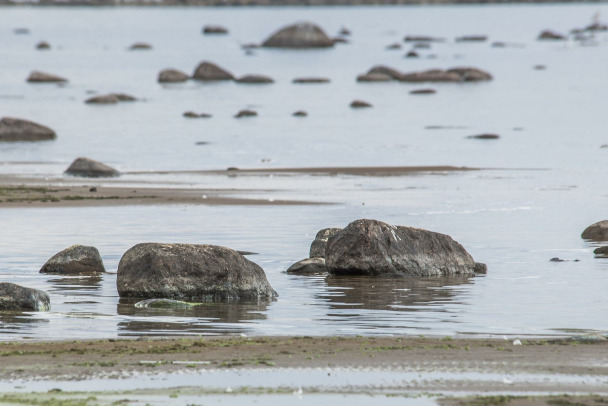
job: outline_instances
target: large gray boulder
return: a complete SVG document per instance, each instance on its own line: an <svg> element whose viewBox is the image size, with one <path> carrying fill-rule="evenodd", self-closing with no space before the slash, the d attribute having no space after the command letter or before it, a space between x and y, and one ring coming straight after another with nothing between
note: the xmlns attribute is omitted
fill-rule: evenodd
<svg viewBox="0 0 608 406"><path fill-rule="evenodd" d="M158 82L163 83L173 83L184 82L191 78L185 73L181 71L174 69L165 69L160 71L158 77Z"/></svg>
<svg viewBox="0 0 608 406"><path fill-rule="evenodd" d="M233 80L235 79L234 75L226 70L213 63L209 62L201 62L197 67L194 72L192 76L193 79L203 81L212 81Z"/></svg>
<svg viewBox="0 0 608 406"><path fill-rule="evenodd" d="M301 22L281 28L262 43L262 47L287 48L325 48L334 46L334 41L319 27L313 23L305 22Z"/></svg>
<svg viewBox="0 0 608 406"><path fill-rule="evenodd" d="M40 269L40 273L59 274L71 275L75 274L82 275L94 275L106 272L98 249L91 246L75 245L61 251L50 258Z"/></svg>
<svg viewBox="0 0 608 406"><path fill-rule="evenodd" d="M605 220L598 222L591 225L584 230L581 235L581 238L593 240L598 241L608 241L608 220Z"/></svg>
<svg viewBox="0 0 608 406"><path fill-rule="evenodd" d="M38 71L34 71L30 73L28 79L27 77L27 82L34 83L60 83L67 82L68 80L60 76L43 72Z"/></svg>
<svg viewBox="0 0 608 406"><path fill-rule="evenodd" d="M65 173L69 175L85 177L115 177L120 175L120 172L109 166L100 162L84 157L79 157L68 167Z"/></svg>
<svg viewBox="0 0 608 406"><path fill-rule="evenodd" d="M325 252L328 239L333 236L342 229L340 228L326 228L317 232L314 240L311 245L309 253L309 258L325 258Z"/></svg>
<svg viewBox="0 0 608 406"><path fill-rule="evenodd" d="M50 310L50 299L47 293L36 289L28 288L13 283L3 282L0 285L0 311L8 310L9 311L25 311L29 310L34 311L46 311Z"/></svg>
<svg viewBox="0 0 608 406"><path fill-rule="evenodd" d="M51 140L56 138L56 133L51 129L45 126L26 120L10 117L3 117L0 121L0 142L12 142L27 141L27 142Z"/></svg>
<svg viewBox="0 0 608 406"><path fill-rule="evenodd" d="M381 221L362 219L353 222L328 240L325 256L326 265L330 274L385 276L435 276L474 275L475 261L462 246L447 235L416 228L390 225Z"/></svg>
<svg viewBox="0 0 608 406"><path fill-rule="evenodd" d="M117 286L120 297L163 298L195 302L227 301L247 301L270 300L278 296L268 282L263 269L232 249L210 245L143 243L133 247L124 254L119 263L117 277Z"/></svg>

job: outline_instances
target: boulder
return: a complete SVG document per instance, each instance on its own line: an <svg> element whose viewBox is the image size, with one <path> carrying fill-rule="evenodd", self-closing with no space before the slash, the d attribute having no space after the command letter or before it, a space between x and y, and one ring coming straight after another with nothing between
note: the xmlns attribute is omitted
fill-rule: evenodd
<svg viewBox="0 0 608 406"><path fill-rule="evenodd" d="M51 47L49 43L45 41L41 41L36 44L36 49L41 50L49 50Z"/></svg>
<svg viewBox="0 0 608 406"><path fill-rule="evenodd" d="M325 257L329 274L367 275L374 276L437 276L474 275L475 261L462 246L447 235L416 228L390 225L381 221L362 219L351 223L328 240Z"/></svg>
<svg viewBox="0 0 608 406"><path fill-rule="evenodd" d="M235 80L239 83L256 84L263 84L274 83L273 79L265 75L249 74L250 75L245 75Z"/></svg>
<svg viewBox="0 0 608 406"><path fill-rule="evenodd" d="M371 75L378 74L386 75L393 79L397 80L401 80L401 79L404 75L399 71L393 68L388 67L383 65L379 65L372 67L367 73L367 75Z"/></svg>
<svg viewBox="0 0 608 406"><path fill-rule="evenodd" d="M235 80L234 76L229 72L215 64L210 62L201 62L197 67L194 72L192 78L196 80L205 81L212 81Z"/></svg>
<svg viewBox="0 0 608 406"><path fill-rule="evenodd" d="M245 110L241 110L234 116L235 118L252 117L257 116L258 114L256 111L247 109L243 109Z"/></svg>
<svg viewBox="0 0 608 406"><path fill-rule="evenodd" d="M325 48L334 46L334 41L326 35L326 34L321 28L314 24L306 22L301 22L281 28L262 43L262 47L283 48Z"/></svg>
<svg viewBox="0 0 608 406"><path fill-rule="evenodd" d="M386 82L391 81L394 79L392 77L386 74L382 73L373 73L369 74L365 74L357 76L357 82Z"/></svg>
<svg viewBox="0 0 608 406"><path fill-rule="evenodd" d="M544 30L539 34L538 39L539 40L565 40L568 38L564 35L551 30Z"/></svg>
<svg viewBox="0 0 608 406"><path fill-rule="evenodd" d="M63 83L69 81L62 77L56 75L38 71L34 71L30 73L28 79L27 77L27 82L34 83Z"/></svg>
<svg viewBox="0 0 608 406"><path fill-rule="evenodd" d="M222 26L218 25L207 25L203 27L202 32L204 34L218 34L223 35L228 34L228 29Z"/></svg>
<svg viewBox="0 0 608 406"><path fill-rule="evenodd" d="M608 220L604 220L593 224L586 228L581 235L581 238L593 240L598 241L608 241Z"/></svg>
<svg viewBox="0 0 608 406"><path fill-rule="evenodd" d="M455 72L448 72L444 70L436 69L431 70L416 72L407 73L403 75L400 80L406 82L461 82L462 80L461 76Z"/></svg>
<svg viewBox="0 0 608 406"><path fill-rule="evenodd" d="M298 110L292 114L292 116L297 117L304 117L308 116L308 114L307 112L302 110Z"/></svg>
<svg viewBox="0 0 608 406"><path fill-rule="evenodd" d="M329 78L317 77L302 77L300 78L296 78L292 80L292 83L299 84L306 84L325 83L329 83L330 79Z"/></svg>
<svg viewBox="0 0 608 406"><path fill-rule="evenodd" d="M52 140L56 138L56 133L51 129L45 126L26 120L10 117L3 117L0 121L0 142L13 142L26 141L28 142Z"/></svg>
<svg viewBox="0 0 608 406"><path fill-rule="evenodd" d="M143 42L136 42L129 47L129 50L150 50L153 48L151 44Z"/></svg>
<svg viewBox="0 0 608 406"><path fill-rule="evenodd" d="M492 75L489 73L480 69L471 67L458 67L452 68L447 70L448 73L455 73L460 76L462 81L466 82L477 81L488 81L493 79Z"/></svg>
<svg viewBox="0 0 608 406"><path fill-rule="evenodd" d="M97 161L83 157L79 157L69 166L65 173L69 175L84 177L115 177L121 175L117 170Z"/></svg>
<svg viewBox="0 0 608 406"><path fill-rule="evenodd" d="M326 228L317 232L314 240L311 245L309 253L309 258L325 258L325 251L328 239L343 229L339 228Z"/></svg>
<svg viewBox="0 0 608 406"><path fill-rule="evenodd" d="M325 265L325 258L308 258L297 262L289 267L285 273L292 274L296 274L301 275L312 274L327 273L327 269Z"/></svg>
<svg viewBox="0 0 608 406"><path fill-rule="evenodd" d="M158 82L163 83L168 83L185 82L191 78L185 73L181 71L174 69L164 69L159 72L158 77Z"/></svg>
<svg viewBox="0 0 608 406"><path fill-rule="evenodd" d="M608 246L605 246L594 249L594 253L595 255L603 257L608 257Z"/></svg>
<svg viewBox="0 0 608 406"><path fill-rule="evenodd" d="M485 134L472 135L467 137L467 138L472 139L477 139L488 140L499 139L500 137L499 135L495 134L487 133L483 133Z"/></svg>
<svg viewBox="0 0 608 406"><path fill-rule="evenodd" d="M204 302L217 301L270 300L278 296L268 282L263 269L232 249L210 245L143 243L130 248L122 257L118 265L117 280L118 293L121 297L164 298L187 301Z"/></svg>
<svg viewBox="0 0 608 406"><path fill-rule="evenodd" d="M0 311L25 311L29 310L34 311L46 311L50 310L50 299L47 293L39 290L24 287L13 283L5 282L0 282Z"/></svg>
<svg viewBox="0 0 608 406"><path fill-rule="evenodd" d="M410 91L409 93L413 95L422 95L435 94L436 92L436 90L431 88L424 88L420 89L415 89Z"/></svg>
<svg viewBox="0 0 608 406"><path fill-rule="evenodd" d="M369 103L361 100L355 100L351 102L350 107L353 108L368 108L373 106Z"/></svg>
<svg viewBox="0 0 608 406"><path fill-rule="evenodd" d="M90 246L74 245L52 256L40 269L40 273L71 275L75 274L84 275L84 274L93 275L104 273L105 270L101 256L97 248Z"/></svg>

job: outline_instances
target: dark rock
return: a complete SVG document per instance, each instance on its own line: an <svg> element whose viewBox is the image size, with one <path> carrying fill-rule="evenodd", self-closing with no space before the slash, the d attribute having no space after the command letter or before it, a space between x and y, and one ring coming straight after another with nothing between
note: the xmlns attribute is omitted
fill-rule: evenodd
<svg viewBox="0 0 608 406"><path fill-rule="evenodd" d="M299 84L316 84L329 83L331 79L320 77L303 77L301 78L296 78L292 80L292 83Z"/></svg>
<svg viewBox="0 0 608 406"><path fill-rule="evenodd" d="M274 33L262 43L262 47L289 48L320 48L333 47L334 43L321 28L312 23L302 22L285 27Z"/></svg>
<svg viewBox="0 0 608 406"><path fill-rule="evenodd" d="M117 284L120 297L165 298L188 301L207 302L211 301L270 300L277 296L276 292L271 288L261 267L250 261L232 249L210 245L144 243L134 246L123 255L118 265Z"/></svg>
<svg viewBox="0 0 608 406"><path fill-rule="evenodd" d="M195 304L177 300L167 299L148 299L135 303L134 307L141 308L150 308L173 309L180 309L191 308L195 306Z"/></svg>
<svg viewBox="0 0 608 406"><path fill-rule="evenodd" d="M604 247L600 247L594 250L594 254L598 256L608 256L608 246L602 246Z"/></svg>
<svg viewBox="0 0 608 406"><path fill-rule="evenodd" d="M487 265L483 263L475 262L474 267L474 273L479 274L487 274Z"/></svg>
<svg viewBox="0 0 608 406"><path fill-rule="evenodd" d="M353 108L368 108L373 106L369 103L361 100L355 100L351 102L350 107Z"/></svg>
<svg viewBox="0 0 608 406"><path fill-rule="evenodd" d="M24 287L13 283L5 282L0 282L0 311L25 311L29 310L36 311L46 311L50 310L50 299L47 293L39 290Z"/></svg>
<svg viewBox="0 0 608 406"><path fill-rule="evenodd" d="M28 142L52 140L56 138L56 133L51 129L45 126L26 120L10 117L5 117L0 120L0 142L13 142L26 141Z"/></svg>
<svg viewBox="0 0 608 406"><path fill-rule="evenodd" d="M89 192L93 192L91 193L97 192L97 187L91 187L89 190Z"/></svg>
<svg viewBox="0 0 608 406"><path fill-rule="evenodd" d="M69 175L84 177L115 177L121 175L118 171L100 162L87 158L79 157L69 166L65 173Z"/></svg>
<svg viewBox="0 0 608 406"><path fill-rule="evenodd" d="M153 48L151 44L142 42L138 42L133 44L128 48L131 50L150 50Z"/></svg>
<svg viewBox="0 0 608 406"><path fill-rule="evenodd" d="M402 45L399 43L394 43L389 45L384 49L391 50L398 50L402 48Z"/></svg>
<svg viewBox="0 0 608 406"><path fill-rule="evenodd" d="M309 257L312 258L325 258L325 252L328 239L333 236L342 229L340 228L326 228L317 232L315 239L312 243L310 248Z"/></svg>
<svg viewBox="0 0 608 406"><path fill-rule="evenodd" d="M223 35L228 34L228 29L222 26L216 25L205 25L202 30L203 34L218 34Z"/></svg>
<svg viewBox="0 0 608 406"><path fill-rule="evenodd" d="M213 63L207 62L201 62L195 70L192 78L196 80L205 81L212 81L233 80L235 79L233 75L229 72L221 68L217 65Z"/></svg>
<svg viewBox="0 0 608 406"><path fill-rule="evenodd" d="M301 275L308 274L312 274L327 273L327 269L325 265L325 258L308 258L297 262L289 267L285 273L292 274L297 274Z"/></svg>
<svg viewBox="0 0 608 406"><path fill-rule="evenodd" d="M405 276L435 276L474 275L475 261L462 246L447 235L416 228L390 225L376 220L356 220L329 239L327 244L325 258L329 274L342 274L378 276L382 275Z"/></svg>
<svg viewBox="0 0 608 406"><path fill-rule="evenodd" d="M297 117L304 117L308 116L308 113L306 111L300 110L293 113L292 116Z"/></svg>
<svg viewBox="0 0 608 406"><path fill-rule="evenodd" d="M245 109L240 111L234 116L235 118L250 117L257 116L258 114L256 111L247 109Z"/></svg>
<svg viewBox="0 0 608 406"><path fill-rule="evenodd" d="M418 58L419 56L419 54L415 51L411 50L404 56L407 58Z"/></svg>
<svg viewBox="0 0 608 406"><path fill-rule="evenodd" d="M382 73L370 73L372 74L367 73L369 74L359 75L357 78L357 82L383 82L392 81L393 79L392 77L386 74Z"/></svg>
<svg viewBox="0 0 608 406"><path fill-rule="evenodd" d="M477 139L488 140L499 139L500 137L499 135L495 134L483 133L485 134L473 135L469 136L466 138L473 139Z"/></svg>
<svg viewBox="0 0 608 406"><path fill-rule="evenodd" d="M36 49L41 50L47 50L51 49L51 47L49 43L45 41L40 41L40 42L36 44Z"/></svg>
<svg viewBox="0 0 608 406"><path fill-rule="evenodd" d="M38 71L33 71L27 79L27 82L34 83L63 83L69 81L62 77L56 75Z"/></svg>
<svg viewBox="0 0 608 406"><path fill-rule="evenodd" d="M183 113L183 116L189 118L211 118L212 116L211 114L203 113L197 113L190 111L186 111L188 112Z"/></svg>
<svg viewBox="0 0 608 406"><path fill-rule="evenodd" d="M403 76L403 74L399 71L393 68L388 67L383 65L379 65L372 67L367 73L367 75L381 74L386 75L396 80L401 80Z"/></svg>
<svg viewBox="0 0 608 406"><path fill-rule="evenodd" d="M544 30L539 34L538 39L539 40L565 40L568 38L564 35L551 30Z"/></svg>
<svg viewBox="0 0 608 406"><path fill-rule="evenodd" d="M608 220L604 220L599 222L598 222L591 225L584 230L580 238L600 241L608 241Z"/></svg>
<svg viewBox="0 0 608 406"><path fill-rule="evenodd" d="M125 102L138 101L136 100L138 99L133 96L127 94L121 93L113 93L109 95L111 96L115 96L120 102Z"/></svg>
<svg viewBox="0 0 608 406"><path fill-rule="evenodd" d="M406 42L442 42L445 40L442 38L438 38L427 36L423 36L409 35L404 38L405 43Z"/></svg>
<svg viewBox="0 0 608 406"><path fill-rule="evenodd" d="M557 257L555 257L550 259L550 262L568 262L565 260L561 259Z"/></svg>
<svg viewBox="0 0 608 406"><path fill-rule="evenodd" d="M436 90L431 88L424 88L422 89L415 89L411 91L410 90L410 94L417 95L422 95L435 94L436 92Z"/></svg>
<svg viewBox="0 0 608 406"><path fill-rule="evenodd" d="M608 31L608 25L599 22L595 22L585 27L585 29L583 30L593 32L604 31Z"/></svg>
<svg viewBox="0 0 608 406"><path fill-rule="evenodd" d="M404 74L400 80L406 82L461 82L462 80L461 76L454 72L449 72L442 70L436 69L424 71L408 73Z"/></svg>
<svg viewBox="0 0 608 406"><path fill-rule="evenodd" d="M174 69L165 69L160 71L158 77L158 82L163 83L168 83L185 82L191 78L185 73L181 71Z"/></svg>
<svg viewBox="0 0 608 406"><path fill-rule="evenodd" d="M488 37L484 35L466 35L468 36L464 36L458 37L456 38L456 42L483 42L487 41Z"/></svg>
<svg viewBox="0 0 608 406"><path fill-rule="evenodd" d="M235 80L239 83L256 84L265 84L274 83L273 79L269 77L264 75L251 74L249 75L245 75Z"/></svg>
<svg viewBox="0 0 608 406"><path fill-rule="evenodd" d="M346 36L347 36L351 35L351 31L348 28L344 27L340 30L339 35Z"/></svg>
<svg viewBox="0 0 608 406"><path fill-rule="evenodd" d="M492 75L487 72L477 68L469 67L458 67L456 68L452 68L447 70L448 73L455 73L460 76L462 81L466 82L477 81L488 81L493 79Z"/></svg>
<svg viewBox="0 0 608 406"><path fill-rule="evenodd" d="M536 70L545 70L546 68L546 66L544 65L535 65L534 68Z"/></svg>
<svg viewBox="0 0 608 406"><path fill-rule="evenodd" d="M106 94L108 95L104 95L94 96L86 100L85 101L86 104L116 104L120 102L119 98L116 95L112 94Z"/></svg>
<svg viewBox="0 0 608 406"><path fill-rule="evenodd" d="M30 30L28 28L22 27L18 27L20 28L16 28L13 30L14 34L19 35L26 35L30 34Z"/></svg>
<svg viewBox="0 0 608 406"><path fill-rule="evenodd" d="M99 251L95 247L79 245L74 245L52 256L40 269L40 273L60 274L67 275L78 274L82 275L86 274L93 275L106 272Z"/></svg>

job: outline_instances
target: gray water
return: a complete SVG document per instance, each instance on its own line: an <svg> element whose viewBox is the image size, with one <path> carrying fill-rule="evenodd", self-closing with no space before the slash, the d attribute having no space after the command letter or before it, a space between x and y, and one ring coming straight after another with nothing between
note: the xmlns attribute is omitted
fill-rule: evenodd
<svg viewBox="0 0 608 406"><path fill-rule="evenodd" d="M189 334L306 335L557 335L607 330L608 259L593 258L594 243L579 239L584 227L607 217L606 163L608 159L605 106L608 35L600 33L587 42L537 42L535 38L545 27L564 32L590 23L595 12L608 16L608 5L271 8L0 8L0 115L26 118L50 126L59 134L56 142L0 144L0 172L64 181L62 173L76 156L88 156L130 173L120 178L124 184L255 190L243 196L327 202L336 204L282 207L177 205L46 209L0 209L0 279L49 291L52 303L51 312L0 314L0 339L46 339ZM188 311L139 309L117 297L115 272L122 253L143 241L209 243L259 253L248 257L262 266L280 298L268 305L208 305ZM449 234L489 268L487 276L465 279L381 280L291 276L283 273L292 263L307 256L309 246L319 228L346 225L357 218L374 218L394 224L414 226ZM150 171L190 171L239 167L390 166L449 165L485 168L478 171L387 177L331 176L225 176L190 173L155 174ZM428 85L355 82L355 77L380 63L405 71L475 65L494 74L494 81L475 84L432 84L438 94L425 97L408 95L410 90ZM281 25L301 20L315 21L333 36L344 26L352 30L350 42L329 50L293 51L260 49L247 56L239 45L262 40ZM98 247L110 273L99 278L65 278L37 273L51 255L77 242ZM172 67L189 72L202 60L214 61L237 75L259 72L274 77L274 85L250 86L233 83L160 85L155 80L160 69ZM396 52L384 48L410 34L446 37L416 60L402 58L409 45ZM92 92L127 92L144 100L115 106L93 106L82 103ZM71 81L65 86L26 84L26 76L35 69L62 75ZM201 36L201 26L210 23L226 25L231 33L224 37ZM299 76L326 76L330 85L293 85L290 80ZM455 43L455 36L487 33L489 42L478 44ZM256 107L259 117L238 121L231 116L244 107ZM210 120L187 120L180 115L187 109L214 114ZM374 103L374 108L356 112L347 106L355 97ZM471 140L467 136L487 132L501 134L497 141ZM150 42L154 50L135 52L126 50L135 41ZM51 42L52 51L36 51L33 46L41 39ZM297 109L307 109L309 117L297 120L290 114ZM14 35L13 28L29 26L31 35ZM493 49L492 41L505 41L515 46ZM555 256L569 262L549 262ZM532 69L542 63L547 70Z"/></svg>

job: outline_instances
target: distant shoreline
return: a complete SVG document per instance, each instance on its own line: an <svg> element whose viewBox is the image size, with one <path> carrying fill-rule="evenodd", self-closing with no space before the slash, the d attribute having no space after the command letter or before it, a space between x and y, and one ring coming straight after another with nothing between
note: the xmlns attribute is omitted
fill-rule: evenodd
<svg viewBox="0 0 608 406"><path fill-rule="evenodd" d="M410 6L433 5L464 5L529 4L572 4L576 3L597 4L606 4L608 0L485 0L0 0L0 6L28 7L33 6L41 7L54 6L68 7L77 6L109 7L120 6L153 7L177 6L192 7L286 7L329 6L386 6L397 5Z"/></svg>

